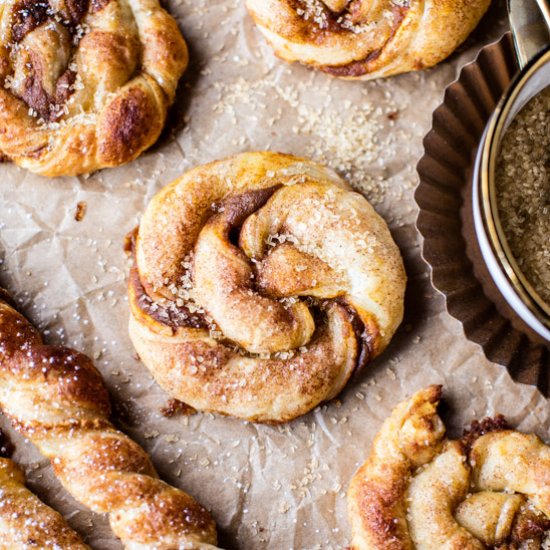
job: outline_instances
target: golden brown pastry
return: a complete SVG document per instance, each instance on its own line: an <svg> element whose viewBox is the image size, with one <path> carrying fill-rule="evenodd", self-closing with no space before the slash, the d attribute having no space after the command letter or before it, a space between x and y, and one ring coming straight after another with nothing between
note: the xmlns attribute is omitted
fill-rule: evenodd
<svg viewBox="0 0 550 550"><path fill-rule="evenodd" d="M288 61L296 61L316 67L334 76L357 79L372 79L430 67L445 59L461 44L475 27L488 8L491 0L247 0L247 6L258 27L275 49L277 55Z"/></svg>
<svg viewBox="0 0 550 550"><path fill-rule="evenodd" d="M7 0L0 3L0 154L35 173L47 176L76 175L126 163L136 158L156 141L163 127L168 107L173 101L177 84L188 63L187 48L174 19L160 7L158 0Z"/></svg>
<svg viewBox="0 0 550 550"><path fill-rule="evenodd" d="M69 348L44 345L37 330L6 301L0 299L0 406L16 430L33 442L51 462L55 473L65 488L78 500L95 512L108 514L112 530L127 549L171 550L176 549L200 550L213 548L216 543L216 531L214 521L208 512L186 493L159 480L149 457L141 447L115 428L109 421L110 409L109 396L101 376L87 357Z"/></svg>
<svg viewBox="0 0 550 550"><path fill-rule="evenodd" d="M550 525L550 448L537 437L510 430L502 416L475 423L460 441L445 440L445 428L436 411L441 395L441 386L430 386L396 408L375 439L370 457L352 479L348 494L349 515L352 526L352 550L481 550L488 548L503 550L536 550L547 548Z"/></svg>
<svg viewBox="0 0 550 550"><path fill-rule="evenodd" d="M274 153L260 152L243 154L191 170L156 195L144 213L135 241L135 263L128 288L131 306L130 333L137 352L162 387L174 397L199 410L208 410L261 422L283 422L305 413L320 403L338 395L355 369L383 351L402 319L405 276L402 259L386 225L362 196L352 191L346 183L329 169L307 160Z"/></svg>
<svg viewBox="0 0 550 550"><path fill-rule="evenodd" d="M25 480L22 470L3 452L3 434L0 429L0 550L23 550L31 548L66 550L84 550L90 548L82 542L78 534L70 528L62 516L44 503L35 495L24 486Z"/></svg>

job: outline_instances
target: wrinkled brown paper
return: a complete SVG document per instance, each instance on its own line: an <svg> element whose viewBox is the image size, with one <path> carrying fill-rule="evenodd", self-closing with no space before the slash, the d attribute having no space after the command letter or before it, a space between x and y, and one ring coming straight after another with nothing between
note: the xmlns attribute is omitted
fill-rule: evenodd
<svg viewBox="0 0 550 550"><path fill-rule="evenodd" d="M453 411L452 434L472 418L504 411L513 425L547 436L550 420L548 403L534 388L513 383L505 369L487 361L479 347L464 338L461 325L445 312L443 299L430 288L428 270L421 259L414 223L417 211L412 195L417 181L415 166L422 154L422 138L430 128L432 111L441 102L445 86L455 78L458 68L473 58L481 46L497 38L505 27L503 7L497 5L466 45L448 61L433 70L369 83L337 81L326 75L277 60L248 17L243 0L174 0L166 2L189 42L192 62L169 122L171 129L157 146L130 165L79 178L43 179L8 164L0 165L0 282L14 293L22 307L53 343L63 343L89 354L103 374L115 400L115 422L149 450L163 479L188 491L213 512L219 526L220 544L229 549L342 549L349 541L345 494L349 479L368 454L372 439L394 404L428 383L443 383ZM122 248L125 235L134 227L153 194L191 166L244 151L264 149L311 156L330 164L362 190L388 222L405 256L410 281L405 322L386 353L351 382L338 401L322 406L297 421L280 427L261 426L206 414L165 418L159 411L169 400L135 356L127 334L128 309L124 290L128 264ZM25 467L31 488L62 512L97 550L120 548L103 517L92 514L68 496L33 446L14 435L17 461ZM87 204L83 221L75 220L79 201Z"/></svg>

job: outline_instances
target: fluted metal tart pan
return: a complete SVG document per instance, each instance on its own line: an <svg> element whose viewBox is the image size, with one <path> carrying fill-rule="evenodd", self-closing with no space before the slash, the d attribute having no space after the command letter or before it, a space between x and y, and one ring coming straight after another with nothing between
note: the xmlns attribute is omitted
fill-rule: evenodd
<svg viewBox="0 0 550 550"><path fill-rule="evenodd" d="M536 385L548 396L550 385L550 354L547 347L524 331L500 294L494 288L480 253L473 224L472 209L472 171L476 151L486 124L503 93L518 70L511 34L505 34L499 41L483 48L475 61L465 66L456 81L447 88L443 103L434 111L432 128L423 141L425 152L417 167L420 180L414 196L418 206L417 228L422 237L422 255L429 265L433 287L444 295L448 312L462 323L466 337L481 346L489 360L505 366L516 381Z"/></svg>

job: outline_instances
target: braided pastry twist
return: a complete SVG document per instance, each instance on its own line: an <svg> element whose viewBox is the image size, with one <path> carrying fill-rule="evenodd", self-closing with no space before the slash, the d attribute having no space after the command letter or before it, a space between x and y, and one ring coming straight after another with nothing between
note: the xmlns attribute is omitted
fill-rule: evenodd
<svg viewBox="0 0 550 550"><path fill-rule="evenodd" d="M385 223L362 196L352 192L346 183L331 171L313 162L286 155L265 152L244 154L191 170L155 196L144 214L135 241L135 264L130 278L129 293L131 307L130 334L138 354L167 392L198 410L209 410L261 422L283 422L302 414L340 393L356 367L378 355L385 348L402 319L405 276L401 257Z"/></svg>
<svg viewBox="0 0 550 550"><path fill-rule="evenodd" d="M139 445L113 427L108 419L110 412L109 396L101 376L87 357L69 348L43 345L36 329L6 301L0 299L0 405L16 430L32 441L51 462L55 473L65 488L78 500L95 512L108 514L112 530L127 549L208 549L217 543L215 525L209 513L187 494L159 480L149 457Z"/></svg>
<svg viewBox="0 0 550 550"><path fill-rule="evenodd" d="M352 550L439 550L443 549L478 550L493 548L500 550L538 550L548 547L550 524L550 448L535 435L529 435L508 429L503 416L474 423L462 440L444 440L445 428L437 413L441 392L441 386L430 386L397 407L383 425L374 442L371 456L352 478L348 494L349 513L353 534Z"/></svg>
<svg viewBox="0 0 550 550"><path fill-rule="evenodd" d="M33 172L48 176L75 175L122 164L134 159L157 140L165 121L168 106L173 102L177 84L187 65L188 58L186 45L173 18L160 7L158 0L6 0L0 3L0 153Z"/></svg>
<svg viewBox="0 0 550 550"><path fill-rule="evenodd" d="M8 458L7 453L2 453L3 447L3 434L0 429L0 550L12 550L33 548L53 548L59 550L85 550L90 548L83 543L78 534L69 527L62 516L44 503L35 495L24 486L25 480L23 472L13 461Z"/></svg>
<svg viewBox="0 0 550 550"><path fill-rule="evenodd" d="M258 27L275 49L278 56L288 61L295 61L314 66L336 77L370 79L388 76L433 66L449 56L467 37L477 24L489 6L491 0L247 0L247 6Z"/></svg>

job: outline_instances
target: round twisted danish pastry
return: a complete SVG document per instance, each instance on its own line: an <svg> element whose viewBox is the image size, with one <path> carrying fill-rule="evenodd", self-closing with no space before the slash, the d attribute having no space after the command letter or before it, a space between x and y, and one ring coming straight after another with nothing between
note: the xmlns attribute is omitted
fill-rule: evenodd
<svg viewBox="0 0 550 550"><path fill-rule="evenodd" d="M384 350L402 318L405 275L401 257L385 223L362 196L351 191L347 184L331 171L315 163L287 155L265 152L244 154L194 169L154 196L143 217L134 244L135 265L130 278L129 291L131 309L130 334L138 354L168 393L196 409L213 411L261 422L285 422L338 395L357 366L365 363Z"/></svg>
<svg viewBox="0 0 550 550"><path fill-rule="evenodd" d="M33 548L53 548L59 550L85 550L90 548L83 543L78 534L70 528L61 515L45 504L35 495L24 486L25 480L22 470L3 452L3 435L0 429L0 550L13 550Z"/></svg>
<svg viewBox="0 0 550 550"><path fill-rule="evenodd" d="M122 164L134 159L157 140L165 121L168 106L173 102L178 81L186 68L188 59L186 45L173 18L154 0L7 0L0 3L0 153L29 170L47 176L74 175Z"/></svg>
<svg viewBox="0 0 550 550"><path fill-rule="evenodd" d="M141 447L109 423L110 406L108 392L99 373L87 357L69 348L43 345L39 333L24 317L0 297L0 406L16 430L32 441L51 462L55 473L65 488L77 499L96 513L107 513L113 531L121 540L125 548L159 550L178 549L201 550L215 548L216 540L215 524L209 513L189 495L159 480L149 457Z"/></svg>
<svg viewBox="0 0 550 550"><path fill-rule="evenodd" d="M353 477L348 494L349 512L353 533L352 550L437 550L444 549L481 550L488 548L503 550L535 550L547 548L550 541L550 448L534 435L528 435L509 429L503 416L474 423L461 440L445 440L445 428L437 413L441 392L441 386L431 386L399 405L382 427L374 442L371 456Z"/></svg>
<svg viewBox="0 0 550 550"><path fill-rule="evenodd" d="M337 77L371 79L431 67L449 56L467 37L477 24L489 6L491 0L247 0L248 9L262 32L281 58L314 66Z"/></svg>

